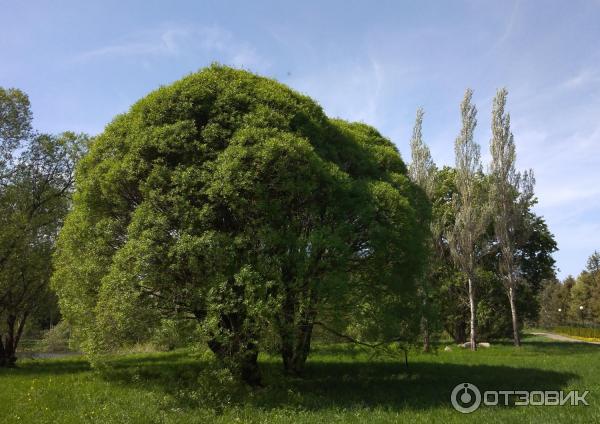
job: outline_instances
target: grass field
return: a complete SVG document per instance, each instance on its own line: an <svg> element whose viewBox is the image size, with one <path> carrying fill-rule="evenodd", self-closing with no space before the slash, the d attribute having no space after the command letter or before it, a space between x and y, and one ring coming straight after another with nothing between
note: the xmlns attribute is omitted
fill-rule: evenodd
<svg viewBox="0 0 600 424"><path fill-rule="evenodd" d="M0 369L0 423L225 423L240 422L263 423L341 423L420 422L427 423L476 422L485 423L508 422L600 422L600 347L586 344L553 342L540 337L527 337L523 347L518 349L502 344L472 352L456 348L449 352L440 349L437 354L411 354L408 373L402 359L371 357L370 353L347 345L317 346L310 358L307 373L304 379L283 379L277 357L264 356L260 359L267 387L253 391L241 389L227 379L227 375L218 371L208 372L207 361L190 351L129 355L112 358L109 371L93 371L83 358L44 360L22 360L16 369ZM449 401L452 388L460 382L471 382L482 390L590 390L587 400L590 406L534 406L482 407L468 415L455 412Z"/></svg>

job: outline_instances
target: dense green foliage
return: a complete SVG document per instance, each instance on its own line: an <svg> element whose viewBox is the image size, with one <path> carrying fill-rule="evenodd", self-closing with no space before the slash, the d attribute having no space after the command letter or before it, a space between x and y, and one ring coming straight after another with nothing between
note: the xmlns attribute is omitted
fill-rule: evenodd
<svg viewBox="0 0 600 424"><path fill-rule="evenodd" d="M12 365L16 360L15 352L28 322L36 324L47 319L47 313L56 309L56 300L49 290L49 282L51 271L51 259L56 237L68 209L74 164L87 138L70 133L54 136L34 133L31 129L31 114L27 95L17 90L5 90L0 88L0 365Z"/></svg>
<svg viewBox="0 0 600 424"><path fill-rule="evenodd" d="M333 322L342 316L367 314L374 322L383 314L395 314L396 319L380 327L382 335L413 337L402 318L412 319L415 277L423 263L424 217L428 216L428 202L406 176L407 170L394 145L369 126L328 119L313 101L274 81L228 67L213 66L152 93L135 104L128 113L117 117L94 142L78 168L74 206L61 233L53 283L59 294L62 312L89 353L103 353L124 343L144 339L163 317L197 320L204 338L216 355L249 382L258 383L256 360L264 330L271 327L280 337L280 348L286 371L300 373L308 355L312 330L318 316Z"/></svg>
<svg viewBox="0 0 600 424"><path fill-rule="evenodd" d="M14 152L21 144L21 143L31 135L32 131L31 123L32 119L32 115L28 96L20 90L16 89L7 89L0 87L0 178L4 186L5 180L10 174L10 167L12 163Z"/></svg>

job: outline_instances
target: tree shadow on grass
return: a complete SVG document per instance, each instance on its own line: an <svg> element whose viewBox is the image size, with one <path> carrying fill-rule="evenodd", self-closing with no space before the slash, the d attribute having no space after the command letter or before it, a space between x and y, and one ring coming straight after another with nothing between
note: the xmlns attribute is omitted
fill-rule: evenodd
<svg viewBox="0 0 600 424"><path fill-rule="evenodd" d="M528 347L535 352L543 352L547 354L557 354L570 356L575 355L592 354L596 354L600 353L600 345L588 344L584 342L564 342L556 341L558 342L535 341L532 340L527 342Z"/></svg>
<svg viewBox="0 0 600 424"><path fill-rule="evenodd" d="M50 358L20 358L14 367L4 368L0 367L0 376L10 373L14 375L33 376L71 374L75 374L92 371L93 369L88 359L82 355L65 355L64 357ZM185 351L176 351L159 354L153 353L122 355L111 355L106 357L106 363L109 368L130 370L134 367L137 369L142 368L153 369L157 370L161 367L167 367L171 364L176 363L181 368L187 364L193 367L206 366L198 363L194 356Z"/></svg>
<svg viewBox="0 0 600 424"><path fill-rule="evenodd" d="M305 378L288 381L286 386L280 386L276 379L270 388L271 395L257 398L254 403L258 406L269 408L289 404L290 398L300 407L311 410L329 408L378 407L395 410L408 408L413 409L425 409L449 405L452 389L458 384L467 382L475 384L482 392L486 390L559 390L572 380L578 378L576 374L528 368L488 365L471 365L419 362L410 364L410 373L399 362L351 363L330 363L310 363ZM296 396L290 396L283 388L293 391Z"/></svg>
<svg viewBox="0 0 600 424"><path fill-rule="evenodd" d="M381 407L389 410L414 409L420 410L450 405L450 394L457 384L467 382L475 384L482 392L486 390L560 390L579 376L575 374L538 369L491 365L471 365L424 362L412 362L408 373L403 363L399 361L309 362L304 378L285 378L281 372L281 365L273 360L260 363L266 387L252 392L244 391L229 393L217 387L208 395L202 392L198 384L202 374L210 365L206 362L185 359L180 361L122 365L103 371L104 378L118 384L128 385L132 384L153 391L160 391L171 395L179 408L191 408L211 406L205 402L209 396L219 409L234 404L245 404L264 409L292 408L304 410L367 408ZM219 396L228 398L224 406Z"/></svg>
<svg viewBox="0 0 600 424"><path fill-rule="evenodd" d="M569 355L596 354L600 352L600 345L587 343L583 341L556 341L542 336L526 334L522 338L523 344L522 348L536 354L542 352L546 354ZM496 341L494 344L513 348L514 346L512 340Z"/></svg>
<svg viewBox="0 0 600 424"><path fill-rule="evenodd" d="M89 362L82 357L61 359L54 359L50 360L46 359L41 360L37 359L18 360L15 367L8 368L0 368L0 377L4 374L31 376L74 374L90 371L91 368Z"/></svg>
<svg viewBox="0 0 600 424"><path fill-rule="evenodd" d="M211 369L211 362L182 354L174 356L154 358L145 358L137 361L131 358L109 361L98 369L101 378L118 384L127 385L131 384L154 390L164 391L172 394L184 389L192 389L198 386L198 380L204 371Z"/></svg>
<svg viewBox="0 0 600 424"><path fill-rule="evenodd" d="M358 358L353 360L347 349L332 348L335 352L320 348L308 363L304 378L287 378L282 375L280 362L271 357L261 362L266 388L251 391L226 384L222 388L219 379L205 379L215 368L214 364L197 356L183 352L124 356L109 359L98 375L111 383L168 395L177 406L184 409L211 407L221 410L235 404L248 405L266 410L284 408L307 410L370 408L378 407L394 411L409 409L420 410L450 406L450 393L457 384L467 382L475 384L482 392L486 390L560 390L579 377L575 373L501 365L445 363L428 359L411 361L408 372L402 361ZM76 374L90 371L90 366L82 357L62 360L28 362L8 372L32 376L44 374ZM539 342L546 353L553 348L553 342ZM556 342L562 355L572 346ZM577 344L576 349L588 347ZM344 355L336 357L336 353Z"/></svg>

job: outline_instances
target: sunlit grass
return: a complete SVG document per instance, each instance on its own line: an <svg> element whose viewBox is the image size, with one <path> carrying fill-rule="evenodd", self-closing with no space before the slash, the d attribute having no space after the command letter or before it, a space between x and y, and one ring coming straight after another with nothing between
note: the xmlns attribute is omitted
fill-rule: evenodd
<svg viewBox="0 0 600 424"><path fill-rule="evenodd" d="M574 338L579 340L596 342L600 341L600 328L584 327L576 327L560 326L552 329L552 333L553 332Z"/></svg>
<svg viewBox="0 0 600 424"><path fill-rule="evenodd" d="M111 358L105 371L93 371L83 357L49 360L23 360L16 369L0 369L0 423L166 423L257 422L293 423L338 422L360 423L397 422L486 422L595 422L600 416L600 347L591 345L554 342L530 336L519 350L504 343L474 352L453 347L451 352L443 352L443 345L435 355L411 354L408 371L401 358L372 357L372 352L345 345L317 346L310 359L305 379L291 379L282 377L278 357L263 355L261 362L266 388L253 391L236 385L224 371L214 367L205 356L186 350L166 353L136 354ZM471 382L483 390L589 390L588 407L483 407L468 416L452 410L449 398L452 388L460 382Z"/></svg>

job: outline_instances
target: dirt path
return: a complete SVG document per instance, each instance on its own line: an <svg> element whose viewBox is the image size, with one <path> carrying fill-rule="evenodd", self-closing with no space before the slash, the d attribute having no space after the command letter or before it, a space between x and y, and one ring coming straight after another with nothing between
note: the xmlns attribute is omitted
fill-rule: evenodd
<svg viewBox="0 0 600 424"><path fill-rule="evenodd" d="M594 342L582 340L577 339L562 335L553 333L541 332L533 332L529 334L543 336L554 340L566 342L584 343L589 344L600 345L600 342Z"/></svg>

